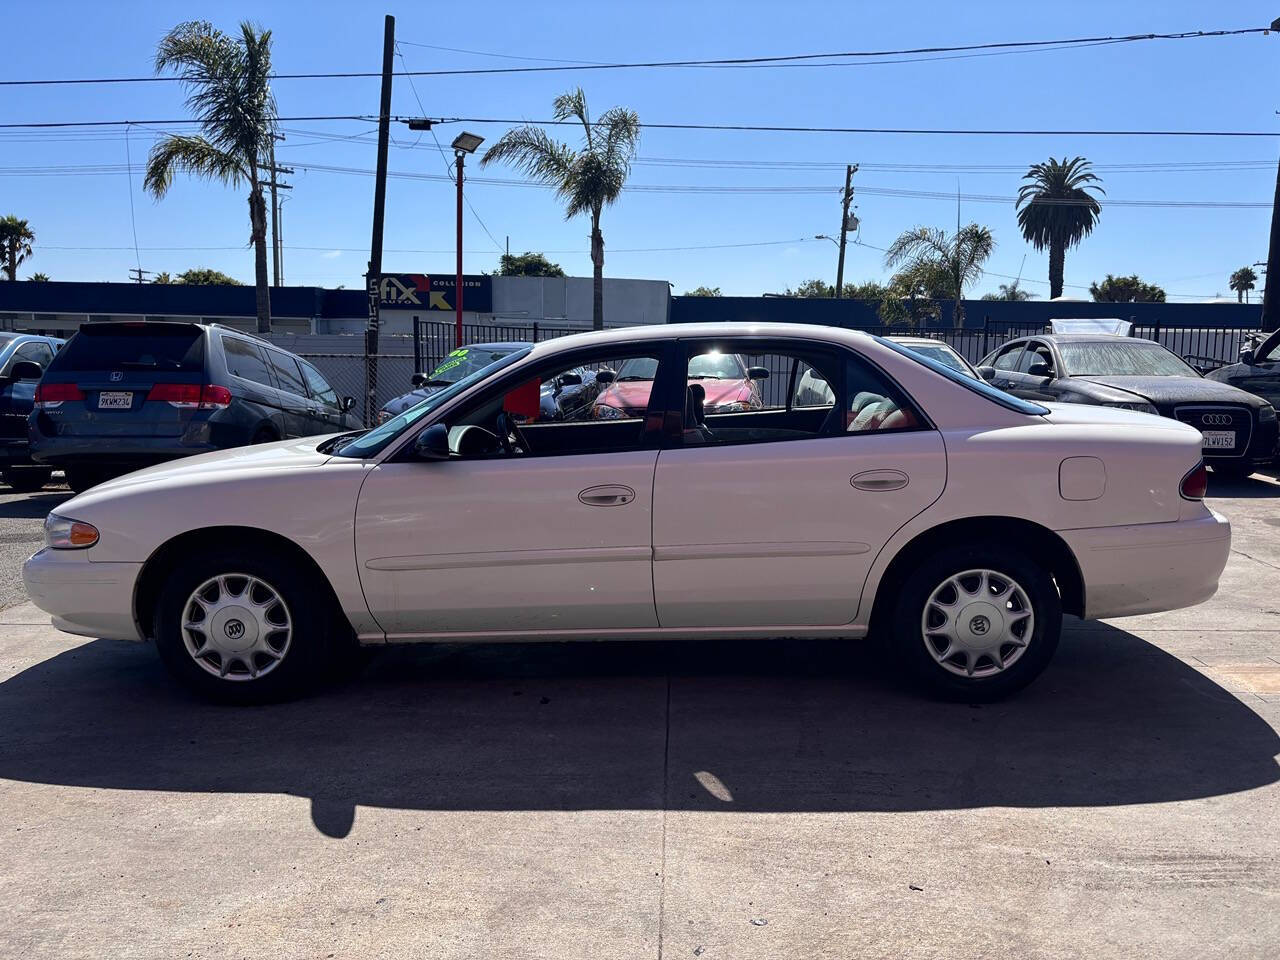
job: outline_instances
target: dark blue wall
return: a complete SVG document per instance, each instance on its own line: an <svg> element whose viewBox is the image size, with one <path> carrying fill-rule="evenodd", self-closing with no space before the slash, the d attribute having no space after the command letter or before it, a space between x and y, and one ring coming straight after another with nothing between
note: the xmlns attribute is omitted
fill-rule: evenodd
<svg viewBox="0 0 1280 960"><path fill-rule="evenodd" d="M1143 325L1258 328L1261 316L1261 304L1183 303L1104 303L1064 301L999 301L965 300L965 326L981 328L988 317L993 324L1014 324L1040 327L1052 319L1081 318L1121 318ZM872 327L880 325L877 302L846 300L779 297L703 297L673 296L670 314L672 323L739 321L809 323L849 327ZM939 326L951 327L952 302L940 301L942 316Z"/></svg>
<svg viewBox="0 0 1280 960"><path fill-rule="evenodd" d="M255 288L251 286L56 282L0 282L0 312L43 313L167 315L222 317L256 317ZM368 311L363 290L331 290L315 287L277 287L270 290L272 315L283 317L361 317Z"/></svg>

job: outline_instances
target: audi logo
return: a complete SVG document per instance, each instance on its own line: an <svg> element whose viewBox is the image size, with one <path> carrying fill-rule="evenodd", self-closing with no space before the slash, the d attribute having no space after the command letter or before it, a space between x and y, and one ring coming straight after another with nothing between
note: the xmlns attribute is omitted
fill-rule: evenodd
<svg viewBox="0 0 1280 960"><path fill-rule="evenodd" d="M1209 426L1229 426L1234 422L1231 414L1217 413L1204 414L1201 418L1202 424Z"/></svg>

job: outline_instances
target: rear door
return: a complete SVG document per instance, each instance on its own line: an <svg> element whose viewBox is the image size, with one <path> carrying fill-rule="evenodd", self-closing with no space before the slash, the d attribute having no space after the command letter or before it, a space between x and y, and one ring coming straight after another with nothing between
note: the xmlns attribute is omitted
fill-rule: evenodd
<svg viewBox="0 0 1280 960"><path fill-rule="evenodd" d="M264 345L264 351L272 368L281 397L287 436L292 437L307 436L322 432L314 426L319 416L318 406L310 397L303 375L296 358L292 354Z"/></svg>
<svg viewBox="0 0 1280 960"><path fill-rule="evenodd" d="M260 408L277 435L284 437L289 435L285 410L287 405L284 397L276 387L274 378L261 345L249 339L223 334L221 340L226 368L231 380L228 385L237 393Z"/></svg>
<svg viewBox="0 0 1280 960"><path fill-rule="evenodd" d="M197 395L201 384L206 383L204 329L196 324L160 322L86 324L53 359L42 382L74 384L81 392L79 400L67 401L47 413L56 423L57 436L73 437L157 438L182 436L191 421L192 409L178 405L194 385Z"/></svg>

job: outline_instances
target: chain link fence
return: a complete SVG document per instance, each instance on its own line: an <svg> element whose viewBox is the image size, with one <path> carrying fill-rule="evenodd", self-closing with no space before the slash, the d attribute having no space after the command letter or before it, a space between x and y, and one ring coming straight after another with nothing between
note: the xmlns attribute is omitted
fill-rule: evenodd
<svg viewBox="0 0 1280 960"><path fill-rule="evenodd" d="M378 410L389 401L413 389L411 377L416 372L413 355L377 354L373 358L377 366L377 395L374 410L367 409L366 360L362 353L300 353L296 354L316 367L341 397L352 397L356 401L351 413L366 425L376 424Z"/></svg>

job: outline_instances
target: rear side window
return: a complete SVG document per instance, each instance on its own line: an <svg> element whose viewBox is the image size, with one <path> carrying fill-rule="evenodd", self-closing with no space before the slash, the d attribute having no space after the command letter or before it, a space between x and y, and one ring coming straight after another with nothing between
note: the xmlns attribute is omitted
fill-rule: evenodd
<svg viewBox="0 0 1280 960"><path fill-rule="evenodd" d="M276 374L280 388L288 392L304 397L309 396L296 360L287 354L275 350L267 349L267 353L272 367Z"/></svg>
<svg viewBox="0 0 1280 960"><path fill-rule="evenodd" d="M82 328L55 357L49 369L56 372L88 372L122 370L202 373L204 368L203 332L199 327L176 326L161 330L149 324L125 327L112 326L98 330L91 324Z"/></svg>
<svg viewBox="0 0 1280 960"><path fill-rule="evenodd" d="M222 340L228 371L235 376L268 386L274 386L267 364L256 344L233 337L223 336Z"/></svg>

